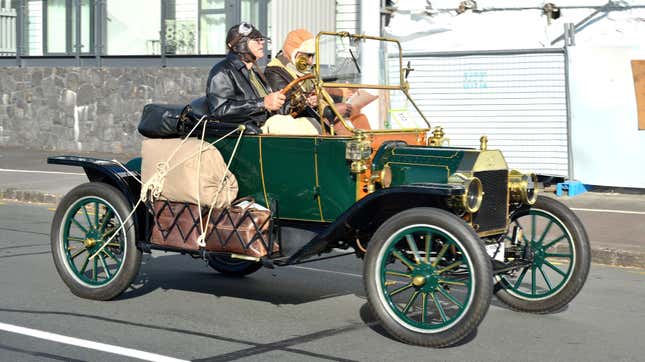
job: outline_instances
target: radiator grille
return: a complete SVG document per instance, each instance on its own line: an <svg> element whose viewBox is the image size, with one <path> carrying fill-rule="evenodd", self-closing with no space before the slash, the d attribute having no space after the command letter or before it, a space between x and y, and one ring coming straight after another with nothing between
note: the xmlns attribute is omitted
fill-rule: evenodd
<svg viewBox="0 0 645 362"><path fill-rule="evenodd" d="M484 194L482 204L480 210L473 215L473 225L479 225L478 232L483 232L505 228L508 205L508 170L496 170L494 171L487 171L475 172L474 175L480 179L482 183Z"/></svg>

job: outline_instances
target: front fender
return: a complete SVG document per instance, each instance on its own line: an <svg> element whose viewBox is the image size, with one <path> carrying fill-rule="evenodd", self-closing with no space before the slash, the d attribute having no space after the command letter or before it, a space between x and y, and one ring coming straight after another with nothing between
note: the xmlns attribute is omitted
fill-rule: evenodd
<svg viewBox="0 0 645 362"><path fill-rule="evenodd" d="M314 255L319 254L335 246L338 241L344 241L358 250L356 243L356 237L368 241L379 226L390 217L404 210L417 207L435 207L445 209L450 208L446 201L451 197L463 195L465 191L462 185L425 183L381 189L370 194L358 201L337 218L332 224L291 257L286 264L296 263Z"/></svg>

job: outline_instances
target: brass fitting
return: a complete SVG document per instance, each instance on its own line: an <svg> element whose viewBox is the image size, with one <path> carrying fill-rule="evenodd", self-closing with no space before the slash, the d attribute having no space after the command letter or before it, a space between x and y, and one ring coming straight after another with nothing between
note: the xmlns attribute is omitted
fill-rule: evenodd
<svg viewBox="0 0 645 362"><path fill-rule="evenodd" d="M445 135L444 131L443 131L442 127L438 126L433 131L433 135L427 139L427 145L430 146L441 146L445 144L449 139L444 137Z"/></svg>
<svg viewBox="0 0 645 362"><path fill-rule="evenodd" d="M480 137L480 150L485 151L487 150L487 146L488 140L487 136L484 135Z"/></svg>
<svg viewBox="0 0 645 362"><path fill-rule="evenodd" d="M537 186L537 176L533 173L525 174L516 170L511 170L509 173L509 184L508 182L510 202L522 203L528 205L532 205L536 202L538 193Z"/></svg>

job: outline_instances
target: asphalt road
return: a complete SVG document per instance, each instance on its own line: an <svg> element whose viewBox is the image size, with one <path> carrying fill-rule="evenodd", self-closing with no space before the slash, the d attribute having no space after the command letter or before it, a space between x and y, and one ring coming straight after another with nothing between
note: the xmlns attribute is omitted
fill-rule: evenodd
<svg viewBox="0 0 645 362"><path fill-rule="evenodd" d="M333 361L457 360L462 361L538 360L589 361L643 361L645 270L612 268L593 264L586 287L569 306L558 313L542 316L512 312L494 299L488 314L476 333L459 346L438 350L404 345L387 336L367 309L361 277L362 262L352 256L293 267L261 270L246 279L226 278L211 270L201 261L180 255L159 253L145 256L139 277L133 288L114 301L100 302L80 299L71 294L56 273L49 249L49 230L53 211L46 206L0 203L0 361L87 360L116 361L137 360L131 356L148 357L157 360L167 357L186 360L228 361L232 360ZM43 332L51 333L39 339L32 336ZM53 341L61 336L76 338Z"/></svg>

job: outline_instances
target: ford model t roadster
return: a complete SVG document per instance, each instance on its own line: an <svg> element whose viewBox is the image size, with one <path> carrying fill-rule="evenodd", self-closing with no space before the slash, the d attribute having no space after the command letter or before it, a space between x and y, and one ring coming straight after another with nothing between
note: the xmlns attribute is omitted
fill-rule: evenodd
<svg viewBox="0 0 645 362"><path fill-rule="evenodd" d="M199 101L178 111L169 133L180 143L189 139L213 143L237 181L240 195L247 201L220 207L150 195L149 184L140 182L141 158L122 165L114 161L67 156L51 157L49 163L82 166L91 182L76 187L61 200L52 223L51 242L54 260L60 276L74 294L87 299L110 300L128 288L139 271L142 253L159 250L179 252L206 259L215 270L233 276L248 275L263 267L282 267L319 259L321 255L347 250L364 261L363 278L369 304L385 329L398 340L417 345L440 347L458 343L478 326L488 310L492 294L513 309L533 313L551 313L568 304L582 288L588 273L590 261L588 238L581 222L566 206L551 198L537 195L537 176L510 169L500 151L487 148L486 136L481 138L479 148L452 147L439 127L430 133L430 126L409 95L406 80L411 67L403 67L399 42L388 39L342 33L320 33L316 38L316 62L308 74L289 85L292 107L297 108L308 86L319 98L317 114L322 115L319 135L278 135L209 118ZM338 102L353 102L355 114L346 118L333 105ZM364 67L381 59L376 75ZM369 62L362 60L376 53Z"/></svg>

